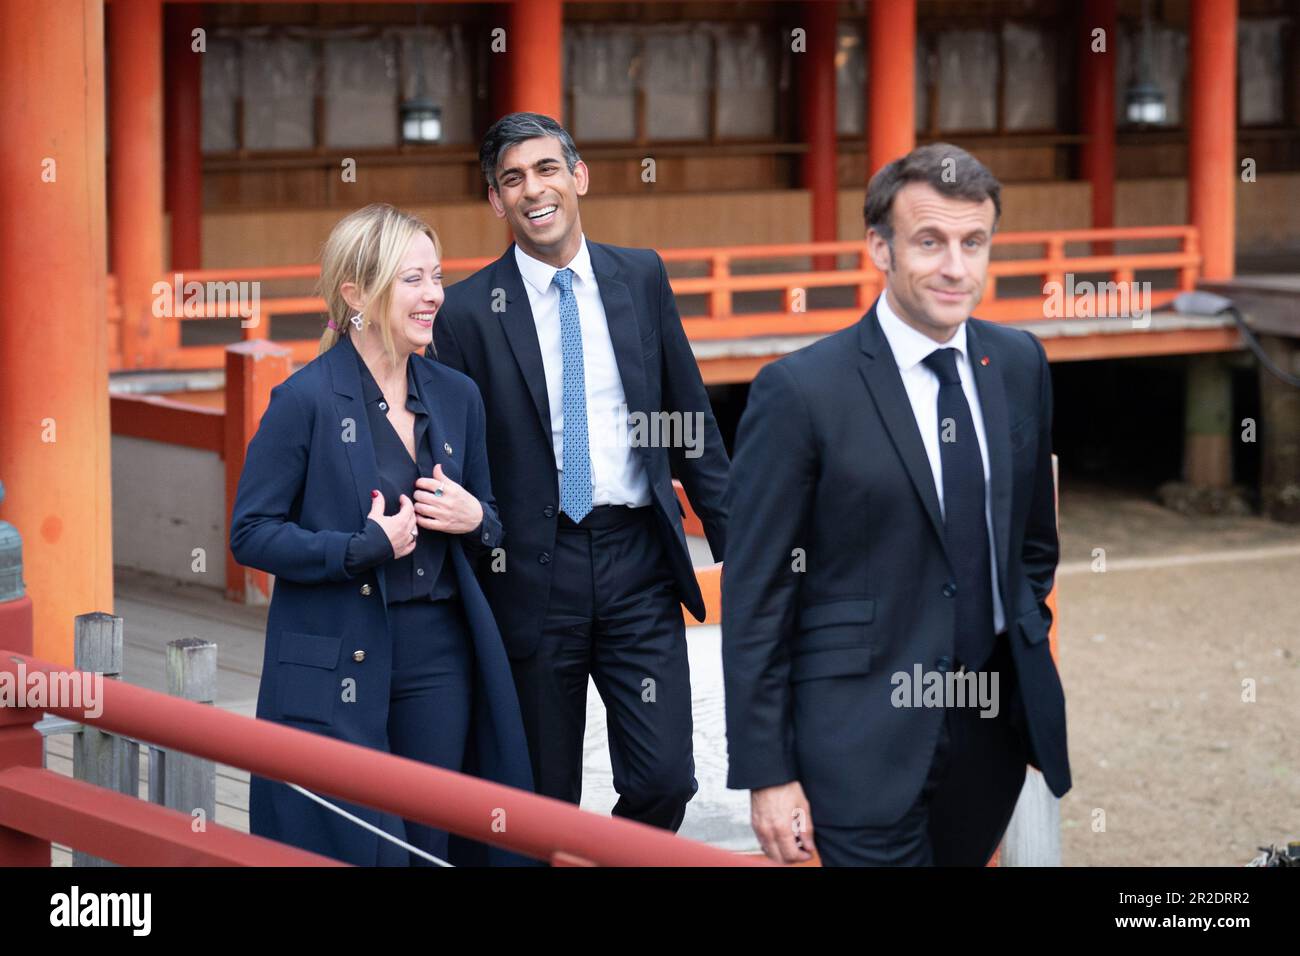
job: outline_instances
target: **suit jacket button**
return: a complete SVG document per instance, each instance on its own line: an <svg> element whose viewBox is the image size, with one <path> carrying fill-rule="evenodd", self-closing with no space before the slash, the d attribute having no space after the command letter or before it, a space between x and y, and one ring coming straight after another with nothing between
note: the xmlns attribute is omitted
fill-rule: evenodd
<svg viewBox="0 0 1300 956"><path fill-rule="evenodd" d="M551 558L550 554L546 552L542 552L538 557L539 563L544 565L549 563Z"/></svg>
<svg viewBox="0 0 1300 956"><path fill-rule="evenodd" d="M363 596L367 596L371 595L372 591L372 587L369 583L365 583L360 587L360 592Z"/></svg>
<svg viewBox="0 0 1300 956"><path fill-rule="evenodd" d="M956 585L952 582L948 582L943 585L942 592L943 596L950 598L954 597L957 591Z"/></svg>
<svg viewBox="0 0 1300 956"><path fill-rule="evenodd" d="M554 507L548 504L543 510L544 517L549 518L554 517L555 513Z"/></svg>
<svg viewBox="0 0 1300 956"><path fill-rule="evenodd" d="M364 661L366 656L365 652L362 650L357 650L352 654L354 662L360 663Z"/></svg>
<svg viewBox="0 0 1300 956"><path fill-rule="evenodd" d="M940 656L935 662L935 669L941 673L945 673L950 669L952 662L950 658L946 656Z"/></svg>

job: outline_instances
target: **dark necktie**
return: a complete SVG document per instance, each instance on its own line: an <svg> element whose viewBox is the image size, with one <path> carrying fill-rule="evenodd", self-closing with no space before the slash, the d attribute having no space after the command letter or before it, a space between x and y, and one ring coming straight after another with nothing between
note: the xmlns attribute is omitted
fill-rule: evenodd
<svg viewBox="0 0 1300 956"><path fill-rule="evenodd" d="M995 641L990 550L985 508L985 485L983 463L970 408L958 376L956 348L940 348L922 361L939 378L938 415L946 546L955 577L956 657L969 670L979 670L990 655Z"/></svg>

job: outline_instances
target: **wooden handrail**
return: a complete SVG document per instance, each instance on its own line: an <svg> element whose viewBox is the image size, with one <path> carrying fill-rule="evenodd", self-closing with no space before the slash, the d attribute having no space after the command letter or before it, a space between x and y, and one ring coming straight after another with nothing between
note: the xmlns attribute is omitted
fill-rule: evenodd
<svg viewBox="0 0 1300 956"><path fill-rule="evenodd" d="M707 317L686 319L688 336L715 340L763 335L822 334L845 326L861 314L883 287L883 276L875 269L861 240L664 249L659 253L667 263L695 265L703 274L678 276L670 280L676 295L705 297ZM1067 275L1107 274L1114 283L1132 282L1136 271L1175 270L1178 290L1194 289L1201 263L1199 236L1194 225L1149 226L1002 232L993 236L993 247L1039 246L1040 254L1027 258L996 258L989 263L988 282L978 314L994 321L1031 321L1045 318L1042 298L1002 296L999 279L1039 276L1046 283L1065 284ZM302 265L195 270L180 274L184 282L206 283L259 282L312 279L319 275L319 265ZM324 302L316 296L292 295L260 298L257 321L242 323L241 339L271 338L271 320L278 315L310 315L324 312ZM173 348L163 357L167 368L209 368L221 366L225 354L220 346L191 345ZM794 311L807 289L841 287L854 289L854 308L846 311L842 306ZM754 292L780 293L785 311L776 315L735 311L734 294ZM176 315L165 320L177 327L180 322L235 317L228 303L220 301L200 306L198 315ZM1177 241L1178 250L1113 254L1113 242L1141 241ZM469 273L493 261L488 256L443 260L447 273ZM294 362L306 362L316 354L315 340L298 340L282 343L291 350ZM119 326L110 327L111 369L122 368L124 359L118 352ZM1069 255L1066 249L1072 243L1094 243L1100 254ZM814 268L773 269L774 260L806 259ZM842 269L815 268L839 256L852 256L853 266ZM738 266L747 262L765 271L750 271Z"/></svg>

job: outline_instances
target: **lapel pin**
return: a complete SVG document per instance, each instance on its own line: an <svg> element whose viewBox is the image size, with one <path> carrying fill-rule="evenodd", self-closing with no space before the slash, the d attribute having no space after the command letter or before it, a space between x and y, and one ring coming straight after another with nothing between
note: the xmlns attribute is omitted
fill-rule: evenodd
<svg viewBox="0 0 1300 956"><path fill-rule="evenodd" d="M990 363L989 356L983 356L980 360L981 366L987 367Z"/></svg>
<svg viewBox="0 0 1300 956"><path fill-rule="evenodd" d="M449 443L445 442L443 447L445 452L449 456L453 454L453 450Z"/></svg>

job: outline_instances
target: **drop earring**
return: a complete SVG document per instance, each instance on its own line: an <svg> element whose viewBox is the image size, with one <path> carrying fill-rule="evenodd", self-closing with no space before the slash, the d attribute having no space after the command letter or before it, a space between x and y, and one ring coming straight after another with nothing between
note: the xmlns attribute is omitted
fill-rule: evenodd
<svg viewBox="0 0 1300 956"><path fill-rule="evenodd" d="M359 312L349 320L358 332L362 331L364 322L362 313Z"/></svg>

